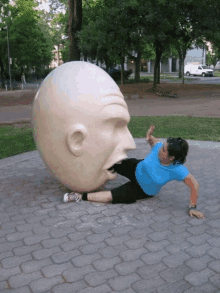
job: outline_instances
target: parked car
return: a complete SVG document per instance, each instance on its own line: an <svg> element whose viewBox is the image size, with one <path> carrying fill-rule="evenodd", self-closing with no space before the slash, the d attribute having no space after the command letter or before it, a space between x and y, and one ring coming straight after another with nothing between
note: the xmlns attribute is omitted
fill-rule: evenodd
<svg viewBox="0 0 220 293"><path fill-rule="evenodd" d="M214 71L210 68L207 67L209 66L205 66L201 64L197 65L193 64L188 64L184 66L184 74L186 74L188 76L193 75L197 75L205 77L206 76L212 76L213 78L214 74Z"/></svg>

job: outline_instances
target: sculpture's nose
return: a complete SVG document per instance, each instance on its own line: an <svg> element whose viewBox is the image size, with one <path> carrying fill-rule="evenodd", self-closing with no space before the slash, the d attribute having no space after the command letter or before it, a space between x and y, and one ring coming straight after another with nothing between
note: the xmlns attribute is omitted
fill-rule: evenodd
<svg viewBox="0 0 220 293"><path fill-rule="evenodd" d="M126 136L124 138L124 145L125 151L133 150L136 149L136 145L134 140L129 130L127 128Z"/></svg>

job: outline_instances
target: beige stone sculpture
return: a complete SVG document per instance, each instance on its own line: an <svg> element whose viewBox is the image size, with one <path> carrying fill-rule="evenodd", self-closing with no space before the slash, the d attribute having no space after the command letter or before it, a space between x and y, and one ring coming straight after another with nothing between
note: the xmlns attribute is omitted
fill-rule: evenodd
<svg viewBox="0 0 220 293"><path fill-rule="evenodd" d="M135 143L127 127L130 117L126 103L122 94L119 88L113 79L102 69L97 66L86 62L74 61L63 64L51 72L42 83L35 97L32 113L32 121L34 133L34 138L40 155L49 171L62 183L73 191L84 192L95 190L101 186L108 180L114 179L118 175L109 169L116 163L127 157L127 151L135 148Z"/></svg>

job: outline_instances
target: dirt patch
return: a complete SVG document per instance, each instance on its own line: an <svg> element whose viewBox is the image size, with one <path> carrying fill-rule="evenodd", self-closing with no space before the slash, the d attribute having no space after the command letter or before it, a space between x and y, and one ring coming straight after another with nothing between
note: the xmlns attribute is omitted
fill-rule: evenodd
<svg viewBox="0 0 220 293"><path fill-rule="evenodd" d="M216 97L220 97L220 85L196 84L186 84L166 83L162 83L158 86L165 91L171 91L171 93L178 95L178 98L199 98ZM28 105L32 104L37 91L37 89L30 90L5 91L0 91L0 107L12 106L21 105ZM153 85L152 83L139 83L137 84L133 84L119 85L120 88L123 94L128 96L133 95L137 95L139 99L148 98L156 98L154 97L161 98L156 95L152 89Z"/></svg>
<svg viewBox="0 0 220 293"><path fill-rule="evenodd" d="M165 91L171 91L172 94L177 94L179 99L180 98L191 98L189 99L196 98L219 97L220 97L220 85L198 84L186 84L166 83L162 83L158 86ZM150 83L141 83L139 84L134 84L120 85L121 92L125 95L139 95L139 98L153 98L158 97L154 92L152 89L154 84Z"/></svg>
<svg viewBox="0 0 220 293"><path fill-rule="evenodd" d="M219 117L220 109L220 85L206 84L188 84L166 83L163 82L158 86L165 91L171 91L172 94L177 94L178 98L175 99L166 97L161 97L157 95L152 91L153 83L146 83L119 85L120 88L127 101L129 112L131 116L155 116L174 115L198 117ZM37 89L28 89L30 90L4 91L0 91L0 107L4 108L13 106L24 105L28 108L32 104L37 91ZM23 119L19 119L19 124L17 121L6 123L0 123L0 127L4 125L11 125L15 127L31 127L30 119ZM5 109L6 112L14 112L16 107L13 107L10 111L6 108Z"/></svg>

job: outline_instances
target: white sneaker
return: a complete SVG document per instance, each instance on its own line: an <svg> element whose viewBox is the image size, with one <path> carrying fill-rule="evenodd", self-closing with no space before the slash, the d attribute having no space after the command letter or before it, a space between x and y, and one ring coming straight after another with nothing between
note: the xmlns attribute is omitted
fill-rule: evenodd
<svg viewBox="0 0 220 293"><path fill-rule="evenodd" d="M66 203L76 201L74 202L78 202L82 201L82 194L73 192L72 193L68 193L64 194L63 198L63 202Z"/></svg>

